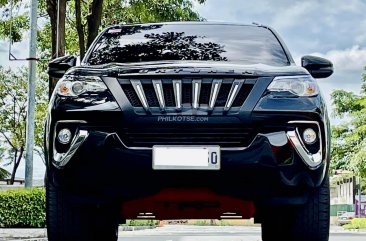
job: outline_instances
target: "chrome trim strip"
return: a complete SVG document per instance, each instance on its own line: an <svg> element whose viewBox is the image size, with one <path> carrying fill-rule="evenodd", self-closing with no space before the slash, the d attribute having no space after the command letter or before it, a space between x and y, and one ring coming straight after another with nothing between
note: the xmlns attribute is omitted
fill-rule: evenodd
<svg viewBox="0 0 366 241"><path fill-rule="evenodd" d="M198 109L199 107L199 101L201 85L201 80L193 80L192 83L192 105L194 109Z"/></svg>
<svg viewBox="0 0 366 241"><path fill-rule="evenodd" d="M161 110L164 111L165 109L165 104L163 88L162 81L160 80L153 80L152 82L154 87L155 93L157 97L159 104Z"/></svg>
<svg viewBox="0 0 366 241"><path fill-rule="evenodd" d="M324 138L325 146L324 159L327 159L328 157L329 152L328 147L329 140L328 139L328 125L329 119L327 118L328 114L327 115L328 111L326 109L325 115L327 116L324 116L324 136L325 134ZM327 163L328 165L330 164L328 163Z"/></svg>
<svg viewBox="0 0 366 241"><path fill-rule="evenodd" d="M70 145L70 146L69 150L65 153L57 153L56 149L54 144L53 153L53 161L54 165L58 168L63 168L70 160L74 155L81 145L82 145L89 135L89 132L86 130L79 130L75 135Z"/></svg>
<svg viewBox="0 0 366 241"><path fill-rule="evenodd" d="M180 80L173 80L173 86L175 98L176 106L177 109L180 110L182 109L182 81Z"/></svg>
<svg viewBox="0 0 366 241"><path fill-rule="evenodd" d="M116 132L112 133L110 133L110 134L106 136L106 140L109 136L115 136L118 140L123 146L125 148L131 150L152 150L152 148L146 147L129 147L126 145L124 143Z"/></svg>
<svg viewBox="0 0 366 241"><path fill-rule="evenodd" d="M292 144L297 152L303 160L306 165L311 169L316 169L322 163L323 157L323 145L321 131L319 123L316 121L290 121L287 123L292 124L316 124L318 128L318 133L319 143L319 150L317 153L313 154L308 151L305 144L303 142L300 134L297 127L294 131L288 131L287 134L289 140Z"/></svg>
<svg viewBox="0 0 366 241"><path fill-rule="evenodd" d="M131 83L133 87L145 110L148 111L149 109L149 107L145 94L140 80L130 80Z"/></svg>
<svg viewBox="0 0 366 241"><path fill-rule="evenodd" d="M286 76L277 76L273 79L275 80L276 79L287 79L302 78L311 77L311 75L306 75L302 74L304 75L300 75Z"/></svg>
<svg viewBox="0 0 366 241"><path fill-rule="evenodd" d="M266 137L272 146L280 147L286 145L288 143L288 139L285 131L280 131L278 132L273 132L264 134L260 134L260 136L262 136Z"/></svg>
<svg viewBox="0 0 366 241"><path fill-rule="evenodd" d="M213 80L211 88L210 98L209 103L209 108L211 111L214 107L217 99L218 93L219 93L222 82L222 80Z"/></svg>
<svg viewBox="0 0 366 241"><path fill-rule="evenodd" d="M228 97L224 108L224 111L228 111L231 107L239 91L243 84L244 80L235 80L233 83Z"/></svg>
<svg viewBox="0 0 366 241"><path fill-rule="evenodd" d="M84 124L88 122L84 120L59 120L61 121L57 121L55 126L57 126L57 124L62 123L80 123Z"/></svg>

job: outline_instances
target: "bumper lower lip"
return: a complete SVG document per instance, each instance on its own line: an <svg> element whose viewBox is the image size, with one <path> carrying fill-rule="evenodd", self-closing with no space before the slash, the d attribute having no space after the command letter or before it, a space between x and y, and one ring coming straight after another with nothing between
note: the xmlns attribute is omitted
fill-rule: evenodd
<svg viewBox="0 0 366 241"><path fill-rule="evenodd" d="M303 161L308 167L308 168L313 170L318 168L321 164L323 159L321 135L319 131L320 147L318 152L314 154L309 152L301 139L300 135L297 129L293 131L285 131L262 134L263 133L259 133L250 145L246 147L222 148L220 150L227 151L240 151L245 150L251 147L256 140L261 137L266 137L272 146L283 146L290 142ZM70 145L70 147L66 153L58 153L54 145L53 150L53 163L57 168L61 169L67 165L70 160L88 137L90 132L87 130L78 130L73 139ZM146 147L127 147L119 137L117 133L111 133L106 137L114 136L121 144L125 149L136 150L152 150L152 148ZM317 124L320 131L319 122L314 122L292 121L291 124L301 123L304 124L308 123Z"/></svg>

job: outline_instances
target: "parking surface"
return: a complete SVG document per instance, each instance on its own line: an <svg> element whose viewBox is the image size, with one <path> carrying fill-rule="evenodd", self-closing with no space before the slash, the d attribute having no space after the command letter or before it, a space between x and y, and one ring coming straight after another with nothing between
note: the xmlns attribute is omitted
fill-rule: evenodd
<svg viewBox="0 0 366 241"><path fill-rule="evenodd" d="M118 241L261 241L261 231L260 227L227 226L201 226L179 225L168 225L164 227L151 230L147 230L128 232L120 232ZM355 232L345 231L341 228L337 227L332 227L330 237L330 241L362 241L366 240L366 232Z"/></svg>
<svg viewBox="0 0 366 241"><path fill-rule="evenodd" d="M123 231L120 229L118 241L261 241L261 229L257 226L203 226L181 225L166 225L166 226L153 229L149 229L137 231ZM46 229L0 229L0 241L9 241L13 240L20 241L47 241L46 234ZM362 241L366 240L366 229L360 232L354 231L347 231L340 227L336 226L331 227L330 241ZM23 239L19 237L29 237Z"/></svg>

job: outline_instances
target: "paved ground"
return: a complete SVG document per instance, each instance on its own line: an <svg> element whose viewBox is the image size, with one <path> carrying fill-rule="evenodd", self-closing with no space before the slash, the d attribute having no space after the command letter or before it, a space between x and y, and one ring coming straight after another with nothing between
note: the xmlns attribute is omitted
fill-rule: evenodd
<svg viewBox="0 0 366 241"><path fill-rule="evenodd" d="M120 232L118 241L261 241L261 232L259 227L226 226L214 227L199 226L179 225L168 225L162 228L157 228L153 230L147 230L131 232ZM366 241L366 232L353 232L345 231L341 228L337 227L332 227L330 241Z"/></svg>
<svg viewBox="0 0 366 241"><path fill-rule="evenodd" d="M0 228L0 241L8 241L12 240L23 241L23 240L30 241L47 241L47 230L44 228L20 229L4 228ZM127 226L120 226L119 229L119 233L137 233L139 229L140 230L145 230L152 229L155 227L145 227L139 226L135 227Z"/></svg>
<svg viewBox="0 0 366 241"><path fill-rule="evenodd" d="M167 225L163 227L149 230L131 231L123 231L120 229L118 241L260 241L260 227L234 226L202 226L180 225ZM35 241L47 241L46 236L46 229L0 229L0 241L20 240ZM330 241L366 241L366 230L362 232L348 231L343 230L343 228L335 226L331 226L331 232ZM24 237L21 240L20 237Z"/></svg>

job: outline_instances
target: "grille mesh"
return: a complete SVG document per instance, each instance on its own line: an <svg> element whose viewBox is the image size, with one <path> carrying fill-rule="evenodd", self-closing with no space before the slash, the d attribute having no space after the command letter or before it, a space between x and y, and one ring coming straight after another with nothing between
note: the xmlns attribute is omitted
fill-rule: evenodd
<svg viewBox="0 0 366 241"><path fill-rule="evenodd" d="M214 106L224 106L226 102L230 92L231 86L231 84L222 84L216 101L216 105Z"/></svg>
<svg viewBox="0 0 366 241"><path fill-rule="evenodd" d="M150 106L159 106L159 103L156 95L155 92L154 88L152 84L145 84L147 85L143 85L143 87L147 101L149 105ZM137 95L136 96L138 99Z"/></svg>
<svg viewBox="0 0 366 241"><path fill-rule="evenodd" d="M211 84L202 84L200 94L200 98L199 103L202 104L207 104L208 106L210 97L211 89Z"/></svg>
<svg viewBox="0 0 366 241"><path fill-rule="evenodd" d="M243 85L235 99L233 103L233 106L239 106L243 105L244 101L246 100L250 93L254 85L252 84L245 84L247 85Z"/></svg>
<svg viewBox="0 0 366 241"><path fill-rule="evenodd" d="M164 95L165 103L167 107L172 107L176 106L175 100L174 93L173 85L169 84L165 84L163 85Z"/></svg>
<svg viewBox="0 0 366 241"><path fill-rule="evenodd" d="M132 106L137 107L143 106L142 105L132 85L127 84L123 84L125 85L122 85L123 90L126 95Z"/></svg>

